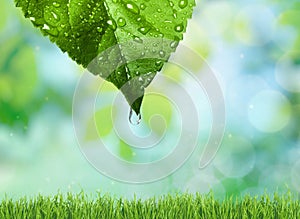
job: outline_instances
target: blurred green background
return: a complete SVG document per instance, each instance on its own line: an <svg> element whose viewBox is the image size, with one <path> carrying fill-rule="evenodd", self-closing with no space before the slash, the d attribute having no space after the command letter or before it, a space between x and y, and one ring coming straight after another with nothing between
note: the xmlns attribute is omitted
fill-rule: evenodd
<svg viewBox="0 0 300 219"><path fill-rule="evenodd" d="M217 196L252 194L257 196L266 190L270 192L291 190L296 193L300 192L300 34L300 0L289 1L271 0L247 1L243 0L227 1L199 1L182 43L199 53L216 73L221 82L226 101L227 119L226 131L221 147L214 161L206 168L200 171L197 167L197 153L179 170L165 179L154 183L142 185L134 185L117 182L98 173L85 159L81 153L76 140L72 120L72 100L76 84L83 70L44 37L22 15L20 9L15 8L12 0L0 0L0 7L0 199L6 195L16 198L26 195L53 194L59 191L65 192L85 190L88 194L97 191L107 192L119 196L131 197L134 193L141 197L146 197L172 192L185 191L207 193L211 188ZM152 114L162 113L168 124L172 117L172 107L164 99L158 100L154 107L150 96L144 103L146 121ZM168 66L162 74L175 76L178 83L185 83L184 75L180 69ZM117 153L125 159L133 159L129 146L121 140L117 145ZM113 128L110 120L96 113L96 118L108 124L99 128L100 137L105 137ZM108 85L106 92L117 92ZM164 133L157 125L156 133ZM95 138L92 134L86 138ZM103 111L111 110L106 107Z"/></svg>

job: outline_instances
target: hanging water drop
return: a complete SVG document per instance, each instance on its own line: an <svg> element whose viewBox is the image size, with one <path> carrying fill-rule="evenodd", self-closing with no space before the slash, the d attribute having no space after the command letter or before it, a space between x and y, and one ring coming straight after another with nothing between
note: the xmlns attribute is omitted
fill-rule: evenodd
<svg viewBox="0 0 300 219"><path fill-rule="evenodd" d="M129 122L133 125L139 125L141 121L141 114L139 113L138 115L134 112L132 108L130 109L129 118Z"/></svg>

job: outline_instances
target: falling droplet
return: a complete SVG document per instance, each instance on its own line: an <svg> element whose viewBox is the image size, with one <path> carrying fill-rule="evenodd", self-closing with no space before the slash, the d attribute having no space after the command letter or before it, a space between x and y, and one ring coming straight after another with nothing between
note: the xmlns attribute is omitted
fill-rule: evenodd
<svg viewBox="0 0 300 219"><path fill-rule="evenodd" d="M133 125L139 125L141 121L141 116L140 112L137 116L136 114L131 107L129 115L129 122Z"/></svg>
<svg viewBox="0 0 300 219"><path fill-rule="evenodd" d="M183 9L187 6L188 2L187 0L180 0L178 5L179 5L180 8Z"/></svg>

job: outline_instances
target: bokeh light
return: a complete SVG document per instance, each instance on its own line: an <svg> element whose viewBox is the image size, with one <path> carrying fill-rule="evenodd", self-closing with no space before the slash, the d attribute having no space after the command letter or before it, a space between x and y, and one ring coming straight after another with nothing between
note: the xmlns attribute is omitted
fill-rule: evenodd
<svg viewBox="0 0 300 219"><path fill-rule="evenodd" d="M284 95L277 91L269 90L264 90L255 95L249 102L248 117L250 122L254 127L263 132L276 132L282 130L288 123L291 117L291 105L288 99Z"/></svg>

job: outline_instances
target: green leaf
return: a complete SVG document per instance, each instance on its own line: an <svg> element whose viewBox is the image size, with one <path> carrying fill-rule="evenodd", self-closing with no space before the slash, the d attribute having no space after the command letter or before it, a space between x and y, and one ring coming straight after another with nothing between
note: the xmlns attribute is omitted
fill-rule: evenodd
<svg viewBox="0 0 300 219"><path fill-rule="evenodd" d="M113 128L113 124L112 117L107 115L110 115L112 111L113 113L113 107L111 106L107 106L103 108L102 108L95 113L89 120L87 125L86 140L95 140L99 138L100 137L104 137L110 134L110 133ZM105 126L103 125L104 123L105 125Z"/></svg>
<svg viewBox="0 0 300 219"><path fill-rule="evenodd" d="M163 134L169 126L172 118L172 114L173 110L171 103L165 98L161 96L157 95L146 95L146 97L144 103L145 107L143 113L144 119L147 124L154 132L160 136L164 135ZM156 118L155 115L159 115Z"/></svg>
<svg viewBox="0 0 300 219"><path fill-rule="evenodd" d="M18 7L21 7L25 17L30 19L34 25L39 28L44 35L49 36L50 40L58 45L63 52L67 52L71 58L88 69L95 75L99 75L108 81L112 82L117 88L121 90L134 111L139 114L145 88L149 85L157 72L161 70L163 63L167 61L171 53L175 51L179 41L183 38L187 23L187 19L191 17L193 8L195 4L194 0L138 0L133 1L115 0L15 0ZM156 55L150 55L150 51ZM168 46L165 42L169 42Z"/></svg>
<svg viewBox="0 0 300 219"><path fill-rule="evenodd" d="M0 34L3 28L4 27L5 27L7 21L7 17L8 13L7 14L7 9L6 5L4 1L1 1L0 4L0 12L1 16L0 23Z"/></svg>
<svg viewBox="0 0 300 219"><path fill-rule="evenodd" d="M126 160L126 161L130 161L133 160L134 156L134 151L133 153L132 147L125 142L121 140L120 139L119 148L119 154L121 157L122 158Z"/></svg>
<svg viewBox="0 0 300 219"><path fill-rule="evenodd" d="M33 49L24 43L23 39L19 37L13 37L3 42L0 46L0 52L1 56L0 63L0 123L4 123L12 126L18 124L26 126L30 115L32 114L36 105L34 102L35 88L37 81L37 76L34 53Z"/></svg>

